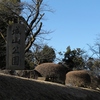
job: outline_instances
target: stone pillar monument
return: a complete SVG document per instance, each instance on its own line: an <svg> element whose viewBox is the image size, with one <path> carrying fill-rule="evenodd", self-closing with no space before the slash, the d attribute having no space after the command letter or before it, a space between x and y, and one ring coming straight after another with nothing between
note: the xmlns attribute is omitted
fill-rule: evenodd
<svg viewBox="0 0 100 100"><path fill-rule="evenodd" d="M24 55L25 51L24 53L25 47L25 30L24 25L16 23L11 25L10 25L7 30L7 42L6 57L6 69L11 70L24 70L24 65L25 67L24 62L25 62L24 59Z"/></svg>

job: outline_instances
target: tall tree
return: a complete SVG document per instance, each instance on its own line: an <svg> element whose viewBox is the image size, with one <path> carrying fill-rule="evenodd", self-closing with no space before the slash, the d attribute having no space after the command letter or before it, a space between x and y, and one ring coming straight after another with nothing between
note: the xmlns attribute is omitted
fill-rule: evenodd
<svg viewBox="0 0 100 100"><path fill-rule="evenodd" d="M17 15L13 12L16 12L19 16L19 13L15 11L19 10L20 11L19 7L20 9L20 6L18 6L20 2L20 0L0 0L0 63L1 67L0 65L1 68L5 67L6 62L5 64L6 58L6 42L7 44L6 37L6 32L7 28L10 23L9 22ZM16 6L14 9L15 4Z"/></svg>
<svg viewBox="0 0 100 100"><path fill-rule="evenodd" d="M100 69L100 59L96 59L90 58L87 60L86 67L97 75L99 75Z"/></svg>
<svg viewBox="0 0 100 100"><path fill-rule="evenodd" d="M2 42L0 39L0 43L2 43L0 47L5 47L7 41L6 40L6 34L7 26L8 28L9 24L13 24L15 22L23 24L26 28L25 33L25 46L26 44L25 48L25 52L28 52L31 47L36 39L36 37L42 34L47 33L49 32L47 32L41 31L42 27L42 24L41 19L43 18L44 14L43 12L42 14L43 8L41 8L45 6L42 6L43 0L31 0L31 3L25 2L20 2L20 0L7 0L6 2L3 0L4 1L0 2L0 32L1 36L0 38L2 38ZM5 53L5 49L1 48L0 51ZM1 58L2 60L2 57Z"/></svg>
<svg viewBox="0 0 100 100"><path fill-rule="evenodd" d="M97 36L95 40L94 45L91 46L90 44L86 44L88 45L90 50L91 50L92 54L91 57L94 57L100 59L100 34L97 34Z"/></svg>
<svg viewBox="0 0 100 100"><path fill-rule="evenodd" d="M46 45L41 48L36 48L35 52L33 52L33 56L35 64L37 65L43 63L49 62L53 62L54 61L56 57L55 50L51 47L50 47L47 45Z"/></svg>
<svg viewBox="0 0 100 100"><path fill-rule="evenodd" d="M71 69L75 68L79 69L83 67L84 67L84 60L82 56L82 54L85 52L79 48L77 48L73 50L71 50L70 46L68 46L64 55L64 56L63 60L62 60L64 64L65 64Z"/></svg>

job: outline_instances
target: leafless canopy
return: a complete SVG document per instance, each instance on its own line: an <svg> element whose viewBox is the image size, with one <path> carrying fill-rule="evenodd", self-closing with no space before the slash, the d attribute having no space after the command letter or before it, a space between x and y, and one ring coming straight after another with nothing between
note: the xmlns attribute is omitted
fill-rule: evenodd
<svg viewBox="0 0 100 100"><path fill-rule="evenodd" d="M43 0L31 0L31 2L20 2L14 3L6 1L7 2L3 1L5 2L0 2L0 6L3 6L1 7L0 8L0 19L7 24L7 26L12 23L16 21L13 20L17 19L17 22L22 24L25 25L25 30L26 28L25 32L26 38L25 37L26 44L25 42L26 47L25 48L25 52L27 52L30 48L35 40L37 36L41 34L42 23L41 20L42 19L44 15L43 10ZM1 10L1 8L3 8L4 6L4 9ZM0 34L3 35L2 31ZM44 5L44 6L48 6L46 5Z"/></svg>

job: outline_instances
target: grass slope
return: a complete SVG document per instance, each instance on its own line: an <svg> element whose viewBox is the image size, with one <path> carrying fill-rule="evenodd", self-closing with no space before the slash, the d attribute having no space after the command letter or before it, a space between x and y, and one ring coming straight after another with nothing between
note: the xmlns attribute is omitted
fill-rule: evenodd
<svg viewBox="0 0 100 100"><path fill-rule="evenodd" d="M63 85L47 82L32 80L18 77L2 74L0 74L0 100L100 100L100 92L95 91L91 90L82 89L80 88L68 87Z"/></svg>

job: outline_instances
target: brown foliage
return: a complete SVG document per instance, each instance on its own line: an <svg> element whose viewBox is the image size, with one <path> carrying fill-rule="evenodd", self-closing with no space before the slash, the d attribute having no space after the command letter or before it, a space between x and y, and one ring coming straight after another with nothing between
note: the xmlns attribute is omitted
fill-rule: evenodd
<svg viewBox="0 0 100 100"><path fill-rule="evenodd" d="M100 76L97 76L93 71L89 71L89 74L91 78L91 88L94 89L99 89L100 91Z"/></svg>
<svg viewBox="0 0 100 100"><path fill-rule="evenodd" d="M86 72L88 71L78 70L80 71L72 71L67 73L66 75L66 79L65 84L68 85L82 87L88 87L90 85L91 81L90 75Z"/></svg>
<svg viewBox="0 0 100 100"><path fill-rule="evenodd" d="M35 68L36 71L40 73L44 78L45 76L47 80L61 83L64 83L65 80L65 76L68 71L67 67L62 66L61 64L48 63L44 63L39 65Z"/></svg>
<svg viewBox="0 0 100 100"><path fill-rule="evenodd" d="M91 78L91 87L92 89L96 89L99 88L100 91L100 89L100 77L97 77L92 75Z"/></svg>

